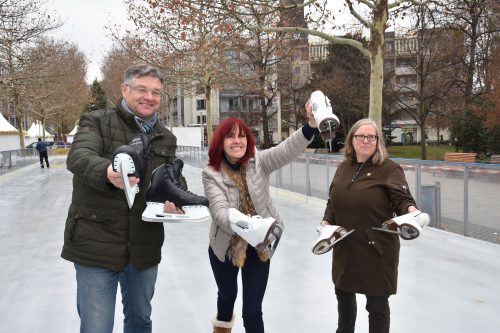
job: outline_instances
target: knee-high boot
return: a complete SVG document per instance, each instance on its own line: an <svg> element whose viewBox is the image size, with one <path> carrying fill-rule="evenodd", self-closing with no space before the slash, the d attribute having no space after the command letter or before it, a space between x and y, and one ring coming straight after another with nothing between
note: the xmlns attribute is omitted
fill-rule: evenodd
<svg viewBox="0 0 500 333"><path fill-rule="evenodd" d="M213 333L231 333L231 332L234 322L235 319L234 314L230 322L221 321L216 318L213 321L212 319L213 329L214 327Z"/></svg>

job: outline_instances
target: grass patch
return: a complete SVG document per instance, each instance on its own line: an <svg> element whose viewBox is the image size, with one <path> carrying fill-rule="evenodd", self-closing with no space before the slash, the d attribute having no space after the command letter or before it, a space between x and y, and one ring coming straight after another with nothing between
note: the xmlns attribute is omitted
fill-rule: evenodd
<svg viewBox="0 0 500 333"><path fill-rule="evenodd" d="M417 159L421 159L422 155L421 148L420 146L389 146L388 150L390 157L401 158ZM445 152L455 152L455 146L444 145L436 146L427 146L427 160L443 160Z"/></svg>

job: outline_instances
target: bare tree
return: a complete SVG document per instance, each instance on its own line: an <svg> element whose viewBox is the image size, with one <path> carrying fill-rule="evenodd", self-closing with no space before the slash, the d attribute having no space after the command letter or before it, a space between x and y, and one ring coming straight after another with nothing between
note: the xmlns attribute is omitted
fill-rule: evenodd
<svg viewBox="0 0 500 333"><path fill-rule="evenodd" d="M386 86L396 101L396 112L403 112L409 115L416 123L420 129L421 158L425 160L427 156L426 131L429 125L438 130L437 135L439 140L439 132L448 122L453 113L460 109L461 102L457 81L463 74L460 61L464 52L464 41L463 34L445 27L434 17L435 7L421 6L412 16L412 24L407 33L396 38L395 52L397 64L396 68L402 73Z"/></svg>
<svg viewBox="0 0 500 333"><path fill-rule="evenodd" d="M36 44L25 52L26 62L24 72L31 74L23 83L29 92L29 97L22 100L20 105L28 112L31 119L41 121L45 131L46 126L60 138L64 140L67 133L72 129L82 110L87 97L87 86L85 80L87 62L85 56L75 44L43 38L38 40Z"/></svg>
<svg viewBox="0 0 500 333"><path fill-rule="evenodd" d="M231 31L226 27L223 19L210 9L209 4L213 1L204 1L199 4L186 4L178 1L160 2L152 0L127 1L129 14L136 27L134 32L129 31L130 38L135 42L128 45L122 44L128 52L139 58L160 68L166 77L167 81L167 105L170 106L175 93L180 85L185 90L195 92L201 88L205 95L206 103L207 129L209 140L212 135L212 118L211 101L212 89L225 82L228 78L227 71L227 59L223 56L230 43Z"/></svg>
<svg viewBox="0 0 500 333"><path fill-rule="evenodd" d="M60 23L46 10L43 2L36 0L3 0L1 4L0 19L0 67L1 85L4 92L4 97L14 109L16 121L19 129L20 146L24 147L23 117L24 115L21 106L22 101L27 98L26 81L32 78L33 74L24 70L27 60L25 57L25 51L39 38L45 35L46 33L59 27Z"/></svg>
<svg viewBox="0 0 500 333"><path fill-rule="evenodd" d="M318 36L331 43L349 45L357 49L370 60L371 69L370 82L370 92L369 117L381 125L382 109L383 74L383 59L384 33L388 25L388 21L391 13L398 13L402 10L407 8L406 4L413 5L422 5L427 3L431 0L397 0L390 2L386 0L357 0L356 4L351 0L343 0L350 13L365 29L369 30L369 43L365 46L358 41L348 38L338 37L322 30L324 22L332 18L332 12L327 8L328 0L285 1L281 0L270 1L266 0L250 0L244 1L234 0L219 0L216 7L223 12L238 18L244 22L246 17L252 14L252 7L259 6L261 13L278 13L282 14L290 10L296 10L300 8L306 8L309 13L309 27L286 26L279 27L275 25L264 25L259 22L255 25L246 25L246 29L268 32L304 33L309 35ZM198 0L185 0L190 3Z"/></svg>
<svg viewBox="0 0 500 333"><path fill-rule="evenodd" d="M103 77L101 84L105 92L108 99L108 104L114 105L122 95L120 86L123 81L123 75L126 69L133 63L138 61L138 59L124 49L119 43L115 43L110 51L105 55L101 68L101 70ZM125 42L125 46L131 43Z"/></svg>
<svg viewBox="0 0 500 333"><path fill-rule="evenodd" d="M452 29L456 29L464 34L466 51L462 60L465 68L465 73L462 85L466 109L476 97L486 92L491 88L492 79L499 74L490 71L491 65L490 61L494 47L493 43L498 42L500 31L500 5L498 0L456 0L443 3L443 14L451 18L448 25Z"/></svg>

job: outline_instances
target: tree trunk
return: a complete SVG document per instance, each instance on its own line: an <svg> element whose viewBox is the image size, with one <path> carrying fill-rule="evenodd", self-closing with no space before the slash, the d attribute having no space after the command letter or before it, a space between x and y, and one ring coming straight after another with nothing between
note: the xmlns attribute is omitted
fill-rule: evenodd
<svg viewBox="0 0 500 333"><path fill-rule="evenodd" d="M373 11L373 20L370 35L370 41L369 45L371 69L370 78L370 89L369 112L369 118L376 122L377 126L382 130L382 103L383 81L383 65L384 33L388 17L388 0L381 0L376 5L376 7Z"/></svg>
<svg viewBox="0 0 500 333"><path fill-rule="evenodd" d="M15 90L14 95L14 107L15 117L19 128L18 132L19 136L20 148L25 148L24 132L23 125L23 119L21 111L20 112L19 94ZM16 90L15 88L13 89Z"/></svg>
<svg viewBox="0 0 500 333"><path fill-rule="evenodd" d="M207 135L207 141L209 144L213 135L212 122L211 101L211 85L206 83L205 88L206 109L206 115ZM203 119L201 114L201 123L203 123L202 119ZM203 136L201 140L204 140Z"/></svg>
<svg viewBox="0 0 500 333"><path fill-rule="evenodd" d="M426 142L425 125L425 121L426 120L422 121L420 125L421 137L421 156L422 160L426 160L427 159Z"/></svg>

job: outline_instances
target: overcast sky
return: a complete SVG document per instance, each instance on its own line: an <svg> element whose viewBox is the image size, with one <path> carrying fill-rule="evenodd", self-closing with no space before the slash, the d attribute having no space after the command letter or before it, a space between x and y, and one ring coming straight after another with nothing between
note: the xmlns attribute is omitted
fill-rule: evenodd
<svg viewBox="0 0 500 333"><path fill-rule="evenodd" d="M91 83L95 78L102 79L100 69L102 59L111 48L112 42L109 36L109 32L104 27L111 24L124 24L126 20L126 9L123 0L47 0L47 7L49 11L55 10L64 23L63 27L53 33L54 38L75 42L88 58L88 62L87 82Z"/></svg>

